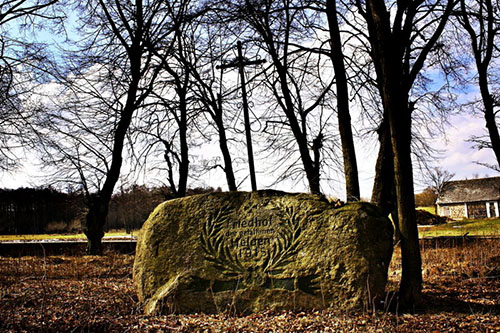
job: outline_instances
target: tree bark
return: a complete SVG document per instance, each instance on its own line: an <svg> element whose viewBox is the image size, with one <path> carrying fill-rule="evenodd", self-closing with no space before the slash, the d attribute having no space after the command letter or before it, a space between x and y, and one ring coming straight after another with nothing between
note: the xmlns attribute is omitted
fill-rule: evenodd
<svg viewBox="0 0 500 333"><path fill-rule="evenodd" d="M399 292L399 300L403 309L408 309L421 302L422 278L421 265L421 257L418 236L418 230L416 221L411 153L411 113L408 109L407 100L400 100L400 108L390 107L389 118L394 164L394 176L395 183L398 215L399 234L401 243L402 259L402 275Z"/></svg>
<svg viewBox="0 0 500 333"><path fill-rule="evenodd" d="M87 238L87 253L90 255L101 255L103 251L102 240L104 233L103 227L105 223L108 211L108 206L109 202L100 198L99 194L95 193L90 195L87 200L88 211L85 218L85 223L83 227L83 231Z"/></svg>
<svg viewBox="0 0 500 333"><path fill-rule="evenodd" d="M338 123L342 149L344 166L344 171L346 186L346 197L347 201L359 201L360 197L360 192L356 156L351 125L351 120L349 106L348 86L343 53L335 0L326 0L327 15L330 33L331 57L335 73L337 98L337 109Z"/></svg>
<svg viewBox="0 0 500 333"><path fill-rule="evenodd" d="M224 163L224 170L229 191L237 191L237 188L233 169L231 155L227 143L227 139L225 129L223 122L222 109L222 98L220 94L218 94L218 105L214 109L214 120L216 124L218 130L219 138L219 146L223 157Z"/></svg>
<svg viewBox="0 0 500 333"><path fill-rule="evenodd" d="M179 109L180 113L179 126L180 152L181 155L179 165L179 180L177 190L177 197L182 197L186 196L187 185L189 170L189 149L187 139L187 116L188 108L186 99L187 95L187 87L189 79L189 72L186 72L184 81L184 85L179 89L179 96L180 100Z"/></svg>
<svg viewBox="0 0 500 333"><path fill-rule="evenodd" d="M376 164L374 184L373 186L371 202L379 208L384 216L391 216L394 228L394 239L395 243L400 239L399 234L400 234L398 214L397 215L396 192L394 178L394 170L393 155L390 131L387 120L383 120L378 130L379 140L380 146Z"/></svg>
<svg viewBox="0 0 500 333"><path fill-rule="evenodd" d="M399 292L399 304L402 309L409 309L420 302L422 285L421 260L415 211L412 164L411 159L411 111L408 105L409 98L408 93L412 83L403 79L405 70L403 69L402 56L404 47L397 32L391 32L391 19L384 2L380 0L367 0L367 9L366 14L372 50L371 51L377 74L377 82L383 104L385 118L388 122L393 156L394 178L400 235L402 256L402 277Z"/></svg>
<svg viewBox="0 0 500 333"><path fill-rule="evenodd" d="M491 147L496 157L498 164L500 168L500 137L495 117L494 105L493 98L489 90L488 83L487 66L478 64L478 68L479 84L481 96L483 101L484 111L484 118L486 122L486 127L488 131L490 139Z"/></svg>
<svg viewBox="0 0 500 333"><path fill-rule="evenodd" d="M377 131L379 138L379 151L376 163L374 183L372 193L371 201L374 205L378 206L384 216L388 216L396 209L395 198L394 175L394 169L392 147L390 132L387 120L383 119L381 124Z"/></svg>

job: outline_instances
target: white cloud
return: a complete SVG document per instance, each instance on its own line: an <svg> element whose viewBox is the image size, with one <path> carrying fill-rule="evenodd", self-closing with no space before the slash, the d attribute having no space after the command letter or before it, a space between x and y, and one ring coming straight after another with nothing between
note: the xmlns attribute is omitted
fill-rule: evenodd
<svg viewBox="0 0 500 333"><path fill-rule="evenodd" d="M445 135L438 138L433 142L436 148L444 152L437 164L444 169L456 174L454 179L461 179L470 178L477 174L481 177L488 175L492 177L498 173L490 169L479 165L475 162L485 163L494 165L498 164L493 153L490 149L486 149L478 150L473 147L473 144L466 141L472 136L478 136L486 134L484 119L465 114L454 116L450 121L452 126L447 129Z"/></svg>

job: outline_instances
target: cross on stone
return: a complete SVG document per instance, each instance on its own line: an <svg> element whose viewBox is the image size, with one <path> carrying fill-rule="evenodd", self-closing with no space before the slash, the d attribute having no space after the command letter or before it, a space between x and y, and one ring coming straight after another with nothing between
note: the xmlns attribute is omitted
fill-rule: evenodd
<svg viewBox="0 0 500 333"><path fill-rule="evenodd" d="M245 129L247 145L248 157L252 190L252 191L256 191L257 189L255 171L253 155L253 151L251 139L251 133L249 115L249 110L247 98L246 86L244 72L244 67L250 65L256 65L261 64L265 62L265 60L255 60L251 61L243 57L242 52L242 45L241 40L237 42L238 53L238 57L229 63L216 66L217 69L238 68L240 76L241 84Z"/></svg>

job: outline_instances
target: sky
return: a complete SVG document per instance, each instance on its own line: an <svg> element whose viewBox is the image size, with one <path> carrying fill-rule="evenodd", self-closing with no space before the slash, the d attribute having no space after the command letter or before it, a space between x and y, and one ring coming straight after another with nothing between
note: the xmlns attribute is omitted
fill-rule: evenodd
<svg viewBox="0 0 500 333"><path fill-rule="evenodd" d="M467 114L459 114L449 118L450 125L445 129L445 133L432 140L431 145L436 149L442 152L434 165L455 174L453 180L468 179L478 177L498 176L497 172L475 163L477 161L484 163L495 164L495 157L491 150L486 149L479 151L473 148L471 143L465 141L472 135L481 135L484 131L484 120ZM374 169L378 148L377 144L358 141L356 143L356 149L359 168L359 173L362 198L370 199L373 183ZM17 172L10 174L0 172L0 188L11 188L35 186L43 184L43 174L36 165L36 161L29 155L22 159L23 166ZM217 170L204 175L205 184L215 187L225 184L224 175ZM331 180L335 184L328 184L330 189L325 194L331 197L344 198L344 191L340 174L338 180ZM296 192L308 191L304 183L283 183L275 188L287 191ZM415 169L415 192L421 192L428 184L421 180L423 176ZM262 188L267 186L273 181L257 173L258 188ZM241 190L250 190L249 181L245 181L241 186ZM262 167L257 162L256 168L258 172ZM240 175L244 177L244 169Z"/></svg>
<svg viewBox="0 0 500 333"><path fill-rule="evenodd" d="M496 164L495 157L491 150L486 149L479 151L473 148L471 143L466 141L471 135L482 135L485 131L485 121L479 117L468 114L455 114L448 119L450 126L446 126L445 133L431 140L431 146L440 151L439 157L433 164L456 175L452 178L456 180L476 177L497 176L497 172L475 163L477 161L490 164ZM356 149L362 198L370 199L373 183L376 158L379 149L375 139L371 142L356 140ZM43 185L43 174L36 165L36 160L31 156L20 153L22 167L13 173L0 172L0 188L13 188ZM343 199L345 197L341 174L338 174L337 179L323 181L326 195ZM219 170L215 170L204 175L205 185L216 187L226 183L223 173ZM284 183L278 186L277 189L294 192L308 191L305 183ZM415 184L415 192L419 192L429 185L422 181L423 175L419 174L418 170L415 170L414 180ZM259 188L268 187L273 180L258 173L257 180ZM44 38L50 43L54 38L53 34L41 32L38 37ZM250 183L247 179L241 186L241 190L250 190ZM256 171L262 170L264 166L260 165L257 157ZM240 179L244 177L244 170L239 175Z"/></svg>
<svg viewBox="0 0 500 333"><path fill-rule="evenodd" d="M468 115L456 115L449 120L453 126L449 127L445 135L434 141L437 148L445 150L441 160L436 164L445 170L455 173L454 180L467 179L473 178L477 176L482 177L488 177L499 176L498 172L480 165L474 162L488 163L493 165L497 164L492 150L488 149L478 150L474 148L472 143L465 141L472 135L481 135L485 133L485 121L486 120Z"/></svg>

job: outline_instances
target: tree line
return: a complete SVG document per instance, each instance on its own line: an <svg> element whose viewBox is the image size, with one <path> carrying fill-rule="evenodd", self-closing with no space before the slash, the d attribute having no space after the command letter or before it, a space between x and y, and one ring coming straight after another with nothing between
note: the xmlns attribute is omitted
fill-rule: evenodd
<svg viewBox="0 0 500 333"><path fill-rule="evenodd" d="M81 215L83 204L82 196L77 193L63 193L49 188L41 189L21 188L16 190L0 189L0 232L3 234L38 234L46 232L50 230L50 225L61 224L68 226Z"/></svg>
<svg viewBox="0 0 500 333"><path fill-rule="evenodd" d="M21 188L17 189L0 189L0 234L13 235L31 234L80 232L86 212L85 198L81 191L71 192L64 192L51 188ZM104 231L119 229L129 232L140 229L149 215L157 205L164 201L175 197L168 187L156 187L152 188L135 185L128 188L121 188L112 195ZM209 188L196 188L187 190L188 195L208 193L222 190Z"/></svg>
<svg viewBox="0 0 500 333"><path fill-rule="evenodd" d="M421 262L415 216L414 167L426 164L433 150L425 139L441 128L449 111L456 108L469 109L484 116L488 136L470 138L481 148L500 149L496 119L498 3L490 0L411 0L407 1L345 0L238 0L112 1L14 0L0 4L1 143L0 160L2 168L9 169L17 162L14 154L19 145L36 153L50 172L50 183L76 185L82 191L86 208L84 227L90 253L101 253L101 239L113 196L118 185L156 172L176 197L186 196L189 180L201 179L211 170L223 170L229 191L238 190L247 177L244 134L240 129L242 81L227 68L236 64L236 46L240 41L245 50L238 59L255 65L244 68L254 116L250 127L268 164L266 170L275 177L275 184L285 180L305 182L312 193L322 193L322 188L330 182L332 169L338 169L345 181L345 193L348 201L360 200L358 164L353 138L356 133L375 133L380 145L371 201L394 220L402 251L402 278L399 297L401 305L410 306L419 301L422 285ZM43 42L29 37L35 29L48 29L60 35L57 52L51 52ZM458 104L457 93L477 87L481 98ZM209 142L216 142L220 151L214 159L204 160L200 154ZM352 116L354 108L360 112L364 126L353 131ZM14 23L20 29L17 34L9 29Z"/></svg>

